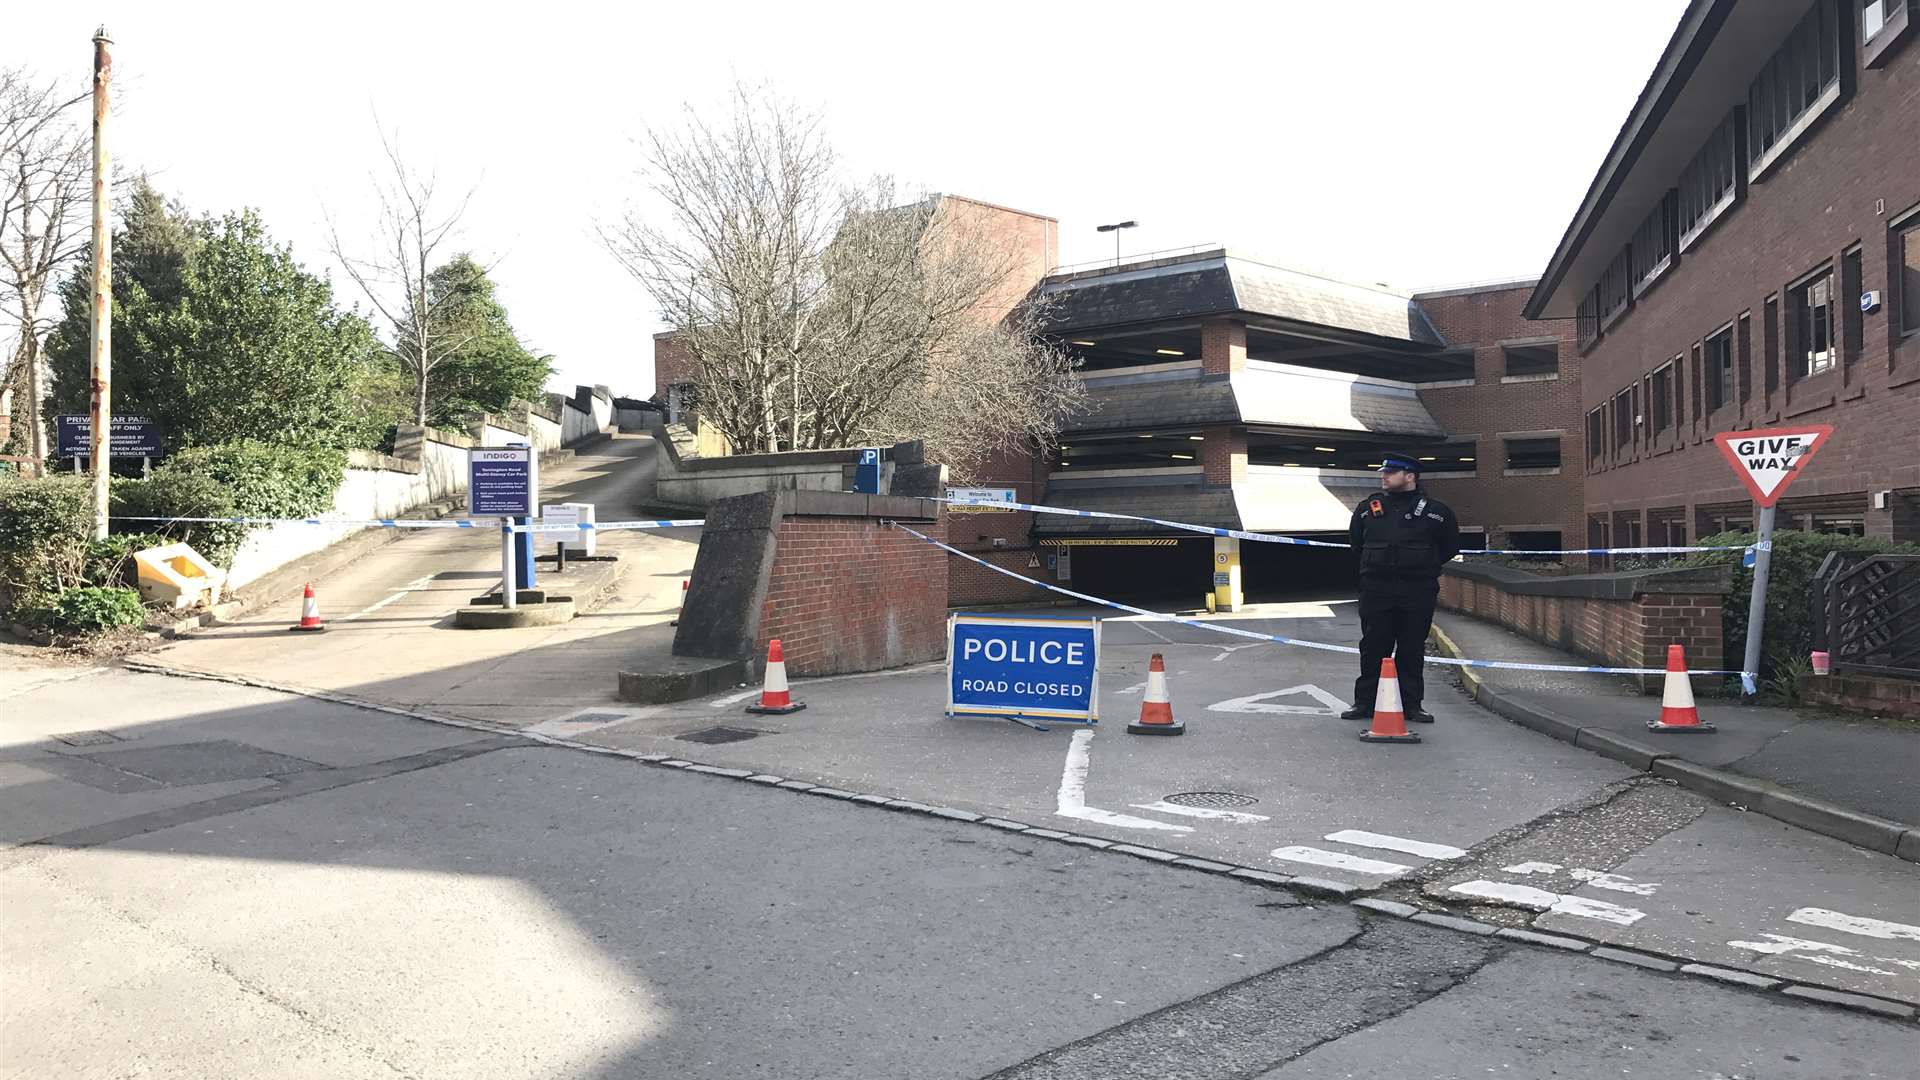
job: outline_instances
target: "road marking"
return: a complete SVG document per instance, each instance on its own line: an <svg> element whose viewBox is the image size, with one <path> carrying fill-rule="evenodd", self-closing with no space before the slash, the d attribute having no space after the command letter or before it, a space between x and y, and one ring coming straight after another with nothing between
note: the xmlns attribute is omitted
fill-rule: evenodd
<svg viewBox="0 0 1920 1080"><path fill-rule="evenodd" d="M1586 918L1627 926L1645 917L1645 912L1612 903L1557 893L1535 887L1510 883L1476 880L1452 886L1448 890L1463 895L1538 911Z"/></svg>
<svg viewBox="0 0 1920 1080"><path fill-rule="evenodd" d="M1652 896L1659 887L1658 883L1640 882L1624 876L1586 868L1567 868L1558 864L1543 862L1526 862L1502 868L1505 872L1525 875L1538 874L1552 875L1564 871L1573 878L1592 887L1643 896Z"/></svg>
<svg viewBox="0 0 1920 1080"><path fill-rule="evenodd" d="M1825 942L1769 933L1763 933L1762 937L1770 940L1761 942L1735 940L1727 942L1730 946L1768 955L1778 955L1788 959L1800 960L1852 971L1891 976L1896 972L1855 963L1842 957L1852 957L1920 969L1920 962L1882 957L1866 957L1854 949ZM1808 955L1789 955L1802 952Z"/></svg>
<svg viewBox="0 0 1920 1080"><path fill-rule="evenodd" d="M1255 823L1270 820L1267 816L1237 811L1214 808L1186 806L1167 802L1163 800L1150 804L1133 804L1133 808L1169 814L1214 820L1222 820L1243 823Z"/></svg>
<svg viewBox="0 0 1920 1080"><path fill-rule="evenodd" d="M1120 695L1131 695L1140 693L1149 685L1145 682L1141 682L1116 692Z"/></svg>
<svg viewBox="0 0 1920 1080"><path fill-rule="evenodd" d="M1175 644L1172 640L1144 622L1136 623L1137 627L1162 642L1168 644Z"/></svg>
<svg viewBox="0 0 1920 1080"><path fill-rule="evenodd" d="M84 678L109 669L102 667L89 667L50 675L31 682L0 695L0 700L21 696L49 686Z"/></svg>
<svg viewBox="0 0 1920 1080"><path fill-rule="evenodd" d="M712 707L725 707L748 699L762 692L760 688L752 688L709 702Z"/></svg>
<svg viewBox="0 0 1920 1080"><path fill-rule="evenodd" d="M1820 908L1801 908L1786 916L1787 921L1822 927L1863 936L1888 940L1920 940L1920 926L1899 923L1851 915Z"/></svg>
<svg viewBox="0 0 1920 1080"><path fill-rule="evenodd" d="M352 621L379 610L402 599L414 591L424 589L433 582L435 576L429 575L417 579L402 586L397 591L365 608L343 617L339 621Z"/></svg>
<svg viewBox="0 0 1920 1080"><path fill-rule="evenodd" d="M1395 876L1410 872L1412 867L1388 862L1369 859L1303 846L1293 846L1276 849L1270 853L1274 859L1312 864L1347 870L1363 874L1383 876Z"/></svg>
<svg viewBox="0 0 1920 1080"><path fill-rule="evenodd" d="M1224 661L1231 653L1245 649L1260 647L1270 643L1264 642L1254 642L1246 644L1224 647L1218 654L1211 658L1214 662Z"/></svg>
<svg viewBox="0 0 1920 1080"><path fill-rule="evenodd" d="M1303 684L1283 689L1224 701L1207 706L1207 711L1235 713L1251 713L1305 715L1337 715L1347 707L1344 700L1312 684ZM1269 704L1266 699L1302 694L1318 701L1319 706Z"/></svg>
<svg viewBox="0 0 1920 1080"><path fill-rule="evenodd" d="M1081 730L1073 733L1068 749L1057 796L1057 815L1125 828L1189 833L1193 831L1191 826L1176 825L1089 807L1085 803L1085 785L1090 766L1090 743L1095 733L1089 730Z"/></svg>
<svg viewBox="0 0 1920 1080"><path fill-rule="evenodd" d="M1443 860L1458 858L1467 854L1466 850L1451 846L1414 840L1359 830L1343 830L1325 836L1324 840L1397 851L1426 858Z"/></svg>

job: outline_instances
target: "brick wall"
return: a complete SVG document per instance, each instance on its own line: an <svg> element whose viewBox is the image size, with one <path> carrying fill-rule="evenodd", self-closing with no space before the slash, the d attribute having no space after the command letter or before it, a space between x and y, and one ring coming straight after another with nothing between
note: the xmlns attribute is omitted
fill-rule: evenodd
<svg viewBox="0 0 1920 1080"><path fill-rule="evenodd" d="M1909 679L1853 674L1836 674L1824 677L1811 676L1802 681L1802 691L1807 700L1815 703L1867 712L1877 716L1920 720L1920 683Z"/></svg>
<svg viewBox="0 0 1920 1080"><path fill-rule="evenodd" d="M1205 375L1225 376L1244 369L1247 357L1246 325L1242 320L1231 318L1209 318L1202 322L1202 370Z"/></svg>
<svg viewBox="0 0 1920 1080"><path fill-rule="evenodd" d="M1024 512L952 513L947 519L948 543L1028 578L1052 580L1045 568L1046 553L1034 545L1032 535L1037 515ZM948 555L949 602L953 607L1042 602L1053 594L986 569L962 558ZM1044 503L1048 463L1035 454L1001 453L988 460L971 480L969 486L1014 489L1016 502Z"/></svg>
<svg viewBox="0 0 1920 1080"><path fill-rule="evenodd" d="M949 555L921 540L867 517L785 516L777 527L776 548L762 609L758 655L764 656L768 639L781 638L789 676L810 676L874 670L939 659L945 655L945 622L948 595L947 562ZM944 540L945 520L913 524L916 531Z"/></svg>
<svg viewBox="0 0 1920 1080"><path fill-rule="evenodd" d="M1217 427L1204 429L1201 449L1204 483L1211 486L1226 486L1246 479L1248 462L1248 442L1246 428Z"/></svg>
<svg viewBox="0 0 1920 1080"><path fill-rule="evenodd" d="M1722 595L1705 592L1637 593L1628 599L1515 593L1491 582L1446 574L1440 579L1440 607L1493 622L1523 635L1606 666L1664 668L1669 644L1683 644L1690 669L1724 669L1722 634ZM1663 683L1660 676L1640 677L1641 689L1656 692Z"/></svg>
<svg viewBox="0 0 1920 1080"><path fill-rule="evenodd" d="M1698 506L1733 503L1751 515L1747 494L1710 440L1716 432L1804 423L1834 424L1835 434L1794 483L1780 525L1804 524L1796 511L1822 510L1864 517L1867 534L1920 540L1912 519L1870 506L1873 491L1920 490L1920 461L1911 432L1920 431L1920 335L1901 340L1893 327L1898 307L1889 222L1920 203L1920 44L1910 39L1880 68L1861 68L1857 33L1852 35L1854 91L1754 183L1745 184L1745 162L1737 170L1745 191L1603 335L1584 358L1583 415L1631 385L1645 390L1653 370L1678 357L1678 422L1653 433L1649 409L1626 445L1615 449L1611 435L1585 486L1589 511L1639 519L1649 510L1679 505L1693 524ZM1835 270L1836 314L1844 325L1858 318L1858 341L1831 371L1790 382L1784 364L1794 338L1787 289L1826 264ZM1736 400L1710 412L1702 400L1701 345L1730 321L1735 327ZM1860 251L1860 290L1882 290L1887 299L1879 312L1861 315L1843 268L1853 246ZM1747 319L1745 378L1739 356L1741 318Z"/></svg>
<svg viewBox="0 0 1920 1080"><path fill-rule="evenodd" d="M693 357L678 339L677 332L669 331L653 335L654 374L654 396L658 400L665 403L668 389L672 384L693 381L695 366Z"/></svg>
<svg viewBox="0 0 1920 1080"><path fill-rule="evenodd" d="M1435 478L1424 485L1452 508L1465 528L1486 530L1489 547L1508 547L1507 534L1519 527L1560 530L1563 548L1584 546L1581 370L1571 322L1536 322L1525 319L1521 311L1531 291L1531 282L1500 288L1416 294L1415 301L1448 342L1473 347L1474 384L1420 390L1419 397L1442 427L1453 436L1471 436L1475 441L1476 476ZM1505 435L1518 434L1538 438L1551 431L1560 431L1561 463L1559 475L1506 475ZM1538 341L1545 338L1558 346L1560 364L1556 379L1506 382L1506 342Z"/></svg>

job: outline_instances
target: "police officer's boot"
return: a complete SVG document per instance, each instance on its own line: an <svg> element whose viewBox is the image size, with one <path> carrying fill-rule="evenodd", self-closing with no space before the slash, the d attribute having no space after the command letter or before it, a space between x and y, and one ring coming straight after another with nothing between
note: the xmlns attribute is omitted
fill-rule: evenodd
<svg viewBox="0 0 1920 1080"><path fill-rule="evenodd" d="M1341 719L1350 720L1370 720L1374 714L1372 709L1356 705L1339 714Z"/></svg>
<svg viewBox="0 0 1920 1080"><path fill-rule="evenodd" d="M1406 720L1410 722L1429 723L1435 723L1435 717L1431 713L1416 705L1408 708L1406 712Z"/></svg>

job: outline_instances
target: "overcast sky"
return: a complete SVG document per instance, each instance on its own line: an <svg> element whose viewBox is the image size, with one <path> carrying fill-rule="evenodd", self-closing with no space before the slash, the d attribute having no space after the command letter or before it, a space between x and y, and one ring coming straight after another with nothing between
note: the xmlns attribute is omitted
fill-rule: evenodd
<svg viewBox="0 0 1920 1080"><path fill-rule="evenodd" d="M632 136L694 107L717 111L735 79L765 84L820 112L850 174L891 173L910 187L965 195L1059 218L1063 264L1113 257L1112 239L1094 225L1128 218L1141 223L1122 237L1128 253L1222 242L1291 266L1409 289L1538 275L1684 7L1684 0L1616 0L1605 9L1569 0L1370 0L1366 3L1153 3L789 4L369 3L285 4L97 2L10 4L0 19L0 62L87 80L95 24L112 31L121 99L110 138L120 167L153 172L160 187L202 212L254 206L308 267L330 273L343 300L357 299L325 253L323 211L370 236L376 111L412 160L436 169L447 187L479 186L460 244L490 262L517 331L533 348L557 354L556 390L589 381L641 397L651 392L652 303L597 243L593 225L616 214L634 189Z"/></svg>

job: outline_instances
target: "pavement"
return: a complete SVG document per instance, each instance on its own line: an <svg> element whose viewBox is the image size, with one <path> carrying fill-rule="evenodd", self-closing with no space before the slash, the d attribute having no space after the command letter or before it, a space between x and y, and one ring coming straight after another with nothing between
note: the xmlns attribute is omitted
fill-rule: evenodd
<svg viewBox="0 0 1920 1080"><path fill-rule="evenodd" d="M1717 729L1711 734L1652 733L1644 725L1659 716L1659 697L1639 694L1627 680L1575 674L1497 669L1471 669L1464 672L1470 690L1482 696L1490 689L1500 699L1496 707L1519 720L1570 738L1567 728L1596 730L1723 774L1715 791L1728 792L1744 805L1771 813L1768 794L1791 794L1780 810L1790 821L1820 828L1818 821L1799 818L1823 806L1836 810L1828 833L1873 846L1856 822L1846 821L1846 815L1870 815L1915 832L1900 854L1920 861L1920 735L1920 724L1816 709L1756 705L1699 697L1700 716ZM1589 661L1532 641L1498 626L1455 613L1439 612L1434 623L1452 646L1465 656L1553 664L1585 664ZM1757 782L1742 785L1736 777Z"/></svg>
<svg viewBox="0 0 1920 1080"><path fill-rule="evenodd" d="M533 741L263 689L112 669L59 668L13 653L0 656L0 984L0 1077L689 1077L1168 1078L1524 1075L1801 1078L1905 1076L1915 1022L1559 950L1489 932L1463 932L1060 839ZM1032 747L1045 738L1005 725L990 731Z"/></svg>

